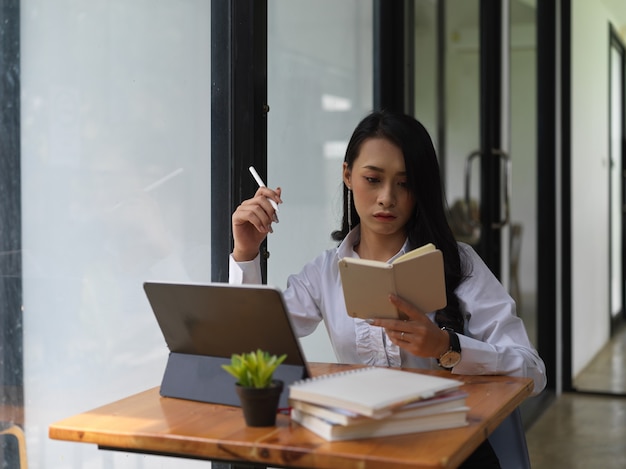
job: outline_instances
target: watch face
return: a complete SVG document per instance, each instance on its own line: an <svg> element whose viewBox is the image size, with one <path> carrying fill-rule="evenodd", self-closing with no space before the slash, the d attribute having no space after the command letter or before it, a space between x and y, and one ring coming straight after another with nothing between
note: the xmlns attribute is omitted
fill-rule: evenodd
<svg viewBox="0 0 626 469"><path fill-rule="evenodd" d="M450 350L440 357L439 362L440 366L447 368L452 368L460 362L461 358L461 354L455 351Z"/></svg>

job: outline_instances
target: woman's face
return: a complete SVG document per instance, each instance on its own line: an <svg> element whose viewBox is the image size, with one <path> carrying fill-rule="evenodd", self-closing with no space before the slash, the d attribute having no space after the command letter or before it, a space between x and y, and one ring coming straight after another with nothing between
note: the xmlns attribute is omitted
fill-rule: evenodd
<svg viewBox="0 0 626 469"><path fill-rule="evenodd" d="M413 195L407 188L407 180L404 159L401 149L393 143L383 138L371 138L364 141L351 169L344 162L344 182L352 191L355 206L360 218L362 235L364 230L370 230L377 235L391 235L405 232L405 225L414 213L415 203Z"/></svg>

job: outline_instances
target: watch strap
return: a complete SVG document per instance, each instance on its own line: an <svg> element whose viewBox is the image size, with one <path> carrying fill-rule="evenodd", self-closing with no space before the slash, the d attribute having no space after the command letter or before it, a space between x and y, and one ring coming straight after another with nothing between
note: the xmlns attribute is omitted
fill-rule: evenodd
<svg viewBox="0 0 626 469"><path fill-rule="evenodd" d="M448 332L450 339L450 348L449 350L459 353L461 353L461 349L460 342L459 338L456 332L453 329L446 327L441 328L447 332Z"/></svg>
<svg viewBox="0 0 626 469"><path fill-rule="evenodd" d="M437 361L440 366L446 369L451 369L459 363L461 359L461 350L460 341L458 336L456 332L452 329L445 327L440 328L447 332L449 336L450 345L447 351L442 354Z"/></svg>

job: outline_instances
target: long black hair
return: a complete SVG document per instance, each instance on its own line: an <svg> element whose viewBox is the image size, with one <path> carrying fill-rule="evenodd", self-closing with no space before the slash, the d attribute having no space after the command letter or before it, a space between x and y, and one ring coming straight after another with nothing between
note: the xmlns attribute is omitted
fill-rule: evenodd
<svg viewBox="0 0 626 469"><path fill-rule="evenodd" d="M431 138L424 126L412 116L384 111L376 111L366 116L356 127L348 144L344 160L347 166L351 170L364 142L372 138L384 138L398 146L403 153L407 178L407 185L415 200L415 212L405 226L410 245L413 249L430 242L443 252L446 284L447 305L444 309L436 312L435 320L440 327L445 326L463 334L464 322L455 290L465 277L458 246L446 218L446 205L437 157ZM332 238L337 241L342 241L349 232L348 219L349 210L353 227L361 221L353 202L348 208L348 189L344 183L343 192L343 217L341 229L332 233Z"/></svg>

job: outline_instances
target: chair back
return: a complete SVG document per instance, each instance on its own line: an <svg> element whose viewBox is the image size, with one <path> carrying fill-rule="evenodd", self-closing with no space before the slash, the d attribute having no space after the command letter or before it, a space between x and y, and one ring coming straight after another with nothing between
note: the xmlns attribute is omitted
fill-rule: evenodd
<svg viewBox="0 0 626 469"><path fill-rule="evenodd" d="M18 446L19 464L19 469L27 469L26 439L23 430L17 425L12 424L4 425L0 429L0 436L8 436L16 438Z"/></svg>

